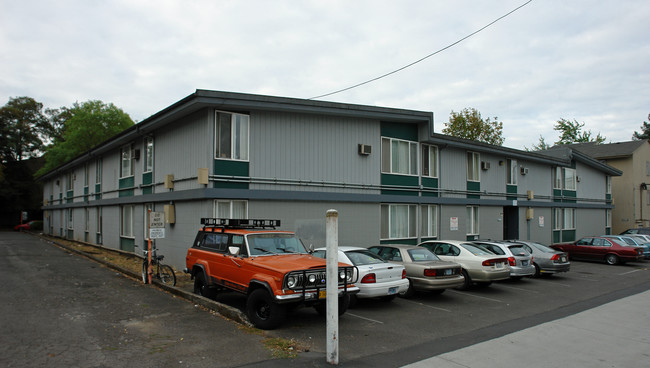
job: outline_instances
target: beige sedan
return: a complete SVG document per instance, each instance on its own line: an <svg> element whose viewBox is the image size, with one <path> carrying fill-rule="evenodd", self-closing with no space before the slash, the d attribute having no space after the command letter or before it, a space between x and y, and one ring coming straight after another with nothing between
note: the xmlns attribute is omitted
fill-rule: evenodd
<svg viewBox="0 0 650 368"><path fill-rule="evenodd" d="M409 280L409 288L403 296L408 297L413 295L417 291L427 291L439 294L448 288L458 287L464 285L464 279L460 265L456 263L442 260L428 250L424 248L411 245L393 244L387 244L367 248L372 252L379 255L383 259L392 263L402 264L406 270L406 275Z"/></svg>
<svg viewBox="0 0 650 368"><path fill-rule="evenodd" d="M456 262L462 266L465 282L460 289L467 289L474 283L482 285L489 285L492 281L504 280L510 278L510 267L507 257L497 255L477 245L462 241L448 240L430 240L418 245L425 248L438 255L439 259Z"/></svg>

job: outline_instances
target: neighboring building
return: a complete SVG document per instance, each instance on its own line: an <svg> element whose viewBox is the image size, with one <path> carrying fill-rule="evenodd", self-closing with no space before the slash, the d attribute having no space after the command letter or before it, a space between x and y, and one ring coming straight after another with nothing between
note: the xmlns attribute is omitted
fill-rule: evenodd
<svg viewBox="0 0 650 368"><path fill-rule="evenodd" d="M648 190L650 186L650 143L646 140L635 140L624 142L605 144L588 143L568 145L570 148L581 152L623 172L622 176L612 178L611 185L611 193L615 201L615 208L612 214L612 226L614 234L618 234L629 228L642 227L650 227L650 194Z"/></svg>
<svg viewBox="0 0 650 368"><path fill-rule="evenodd" d="M186 251L193 241L202 217L217 217L281 219L283 229L296 231L307 245L325 246L325 212L331 208L339 210L339 244L366 246L389 242L414 244L425 239L483 239L520 238L549 243L609 232L608 216L612 206L605 187L609 177L622 174L618 170L574 151L548 155L495 146L433 133L433 114L428 112L246 94L199 90L40 178L44 184L44 232L57 236L140 253L145 242L147 210L166 212L165 238L155 241L172 266L183 268Z"/></svg>

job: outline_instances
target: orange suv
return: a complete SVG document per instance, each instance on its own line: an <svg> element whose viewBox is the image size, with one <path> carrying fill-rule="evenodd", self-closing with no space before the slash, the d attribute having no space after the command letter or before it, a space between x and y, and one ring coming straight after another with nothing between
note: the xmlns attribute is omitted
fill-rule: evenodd
<svg viewBox="0 0 650 368"><path fill-rule="evenodd" d="M313 306L321 315L325 315L326 301L326 263L324 259L312 256L293 232L276 230L280 225L280 220L234 219L201 218L202 225L191 248L187 251L185 272L190 273L194 283L194 292L205 297L214 298L218 292L233 290L247 295L246 312L252 323L257 327L263 329L274 329L281 325L286 317L288 307L300 305ZM354 267L343 263L339 263L338 282L339 314L343 314L347 309L351 294L359 293L359 288L353 285L357 274Z"/></svg>

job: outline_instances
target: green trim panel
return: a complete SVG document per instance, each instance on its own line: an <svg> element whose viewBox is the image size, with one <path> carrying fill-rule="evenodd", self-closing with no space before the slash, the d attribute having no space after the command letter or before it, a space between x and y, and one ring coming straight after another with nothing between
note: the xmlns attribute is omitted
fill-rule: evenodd
<svg viewBox="0 0 650 368"><path fill-rule="evenodd" d="M143 173L142 176L142 184L145 185L149 185L153 183L153 175L152 171L147 173ZM152 194L153 192L153 186L147 186L142 188L142 194Z"/></svg>
<svg viewBox="0 0 650 368"><path fill-rule="evenodd" d="M553 233L553 243L557 243L561 242L561 231L557 230L554 230Z"/></svg>
<svg viewBox="0 0 650 368"><path fill-rule="evenodd" d="M480 182L467 181L467 185L466 187L468 192L479 192L476 194L467 194L467 198L478 199L480 198L480 191L481 189Z"/></svg>
<svg viewBox="0 0 650 368"><path fill-rule="evenodd" d="M439 178L422 177L422 184L423 188L430 189L438 189L439 187ZM425 191L421 194L424 196L433 197L438 197L440 193L436 192L431 192Z"/></svg>
<svg viewBox="0 0 650 368"><path fill-rule="evenodd" d="M101 183L99 183L95 185L95 199L97 200L101 199L102 195L101 194Z"/></svg>
<svg viewBox="0 0 650 368"><path fill-rule="evenodd" d="M213 171L215 175L234 176L249 179L249 162L242 161L222 160L214 160L214 169ZM249 189L249 183L244 183L223 181L215 180L213 187L216 188L247 189Z"/></svg>
<svg viewBox="0 0 650 368"><path fill-rule="evenodd" d="M133 188L135 183L135 179L133 176L129 177L119 179L119 197L135 196L134 195L134 190Z"/></svg>
<svg viewBox="0 0 650 368"><path fill-rule="evenodd" d="M563 230L562 233L562 242L568 242L575 241L575 237L576 231L574 230Z"/></svg>
<svg viewBox="0 0 650 368"><path fill-rule="evenodd" d="M416 176L399 175L389 174L381 174L381 186L396 186L411 187L417 190L411 191L402 191L398 189L382 189L381 193L384 194L407 195L412 196L419 196L419 178Z"/></svg>
<svg viewBox="0 0 650 368"><path fill-rule="evenodd" d="M506 188L506 193L509 194L514 194L514 196L507 196L507 199L510 200L516 200L517 198L516 194L518 193L518 189L517 185L508 185L507 183Z"/></svg>
<svg viewBox="0 0 650 368"><path fill-rule="evenodd" d="M134 252L135 244L135 239L125 238L120 237L120 250L131 252Z"/></svg>
<svg viewBox="0 0 650 368"><path fill-rule="evenodd" d="M406 140L417 142L419 140L418 135L418 124L409 124L386 122L381 122L381 136Z"/></svg>
<svg viewBox="0 0 650 368"><path fill-rule="evenodd" d="M68 190L66 193L66 203L73 203L74 190Z"/></svg>

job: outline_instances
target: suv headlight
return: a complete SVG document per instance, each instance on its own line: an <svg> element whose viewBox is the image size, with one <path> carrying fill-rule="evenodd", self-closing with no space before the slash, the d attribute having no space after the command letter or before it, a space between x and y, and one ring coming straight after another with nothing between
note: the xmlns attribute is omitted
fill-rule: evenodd
<svg viewBox="0 0 650 368"><path fill-rule="evenodd" d="M294 288L296 285L297 280L295 276L289 276L287 280L287 286L290 288Z"/></svg>

